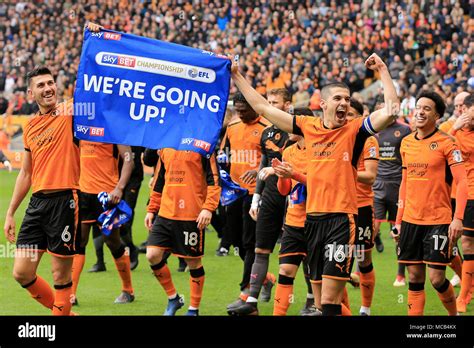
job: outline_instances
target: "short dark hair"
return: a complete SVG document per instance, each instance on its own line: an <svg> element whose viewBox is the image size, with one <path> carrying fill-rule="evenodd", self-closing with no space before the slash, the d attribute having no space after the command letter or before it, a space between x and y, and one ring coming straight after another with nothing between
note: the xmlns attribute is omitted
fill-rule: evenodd
<svg viewBox="0 0 474 348"><path fill-rule="evenodd" d="M53 75L49 68L45 66L36 66L35 68L26 74L27 84L29 86L32 79L33 78L37 76L44 75L49 75L53 76Z"/></svg>
<svg viewBox="0 0 474 348"><path fill-rule="evenodd" d="M297 115L310 116L314 116L314 114L310 108L306 107L296 107L298 108L294 108L292 114Z"/></svg>
<svg viewBox="0 0 474 348"><path fill-rule="evenodd" d="M324 99L326 99L333 88L343 88L349 90L350 93L350 89L348 85L342 82L332 82L334 83L330 83L322 87L321 92L321 97Z"/></svg>
<svg viewBox="0 0 474 348"><path fill-rule="evenodd" d="M470 93L469 95L465 97L463 104L468 108L472 107L474 104L474 93Z"/></svg>
<svg viewBox="0 0 474 348"><path fill-rule="evenodd" d="M249 105L249 104L242 93L238 91L238 92L235 93L233 97L233 102L235 106L236 101L237 102L245 103L245 104Z"/></svg>
<svg viewBox="0 0 474 348"><path fill-rule="evenodd" d="M420 93L416 99L417 103L419 99L423 98L427 98L431 100L435 103L435 109L439 116L440 118L444 115L446 108L446 107L445 103L443 99L438 93L431 91L424 91Z"/></svg>
<svg viewBox="0 0 474 348"><path fill-rule="evenodd" d="M277 95L282 96L284 102L285 102L291 101L291 96L289 92L286 88L275 88L273 89L272 89L267 92L267 96L272 95Z"/></svg>
<svg viewBox="0 0 474 348"><path fill-rule="evenodd" d="M350 106L356 110L361 116L364 114L364 108L362 103L361 103L357 100L353 98L351 98L350 101Z"/></svg>

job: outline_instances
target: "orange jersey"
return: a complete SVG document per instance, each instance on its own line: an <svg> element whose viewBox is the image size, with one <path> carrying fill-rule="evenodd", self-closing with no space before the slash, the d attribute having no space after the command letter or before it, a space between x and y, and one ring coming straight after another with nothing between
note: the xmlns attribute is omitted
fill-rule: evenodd
<svg viewBox="0 0 474 348"><path fill-rule="evenodd" d="M402 167L407 170L405 207L402 220L411 223L421 225L435 225L451 223L452 215L450 196L450 187L452 180L450 166L464 165L461 152L454 138L439 130L436 131L422 140L417 137L417 132L411 134L404 138L401 144Z"/></svg>
<svg viewBox="0 0 474 348"><path fill-rule="evenodd" d="M73 189L79 189L79 174L80 170L79 159L79 149L78 145L75 141L73 133L72 100L68 102L57 104L55 108L49 113L42 115L38 113L30 119L25 127L23 135L24 149L31 153L32 161L32 175L31 180L33 193L44 190Z"/></svg>
<svg viewBox="0 0 474 348"><path fill-rule="evenodd" d="M372 136L367 139L364 145L363 151L359 159L357 171L365 171L365 166L364 162L367 160L372 160L379 161L379 147L378 142L376 138ZM373 202L374 194L371 185L365 184L357 181L357 203L358 207L372 206Z"/></svg>
<svg viewBox="0 0 474 348"><path fill-rule="evenodd" d="M358 118L348 122L344 126L334 129L329 129L324 126L321 118L306 116L295 116L293 133L304 135L305 139L308 169L307 180L307 200L306 209L307 213L345 213L358 214L356 185L357 175L356 168L358 158L362 151L365 141L369 135L366 130L365 123L366 118Z"/></svg>
<svg viewBox="0 0 474 348"><path fill-rule="evenodd" d="M118 155L118 150L116 145L82 140L80 142L80 166L81 170L80 177L80 188L81 192L93 194L97 194L103 191L110 192L114 190L119 180Z"/></svg>
<svg viewBox="0 0 474 348"><path fill-rule="evenodd" d="M302 174L306 175L307 169L306 148L300 148L297 143L295 143L284 150L283 153L282 158L284 162L289 162L292 166L294 171ZM298 204L293 204L290 199L288 204L285 221L285 224L294 227L304 227L305 222L306 218L306 202ZM291 188L293 189L297 183L299 182L291 178Z"/></svg>
<svg viewBox="0 0 474 348"><path fill-rule="evenodd" d="M466 169L468 184L468 200L474 200L474 130L461 129L457 132L455 136L458 144L461 150ZM453 190L454 192L454 185Z"/></svg>
<svg viewBox="0 0 474 348"><path fill-rule="evenodd" d="M195 221L202 209L213 211L217 208L220 198L221 189L219 185L219 173L215 156L213 155L208 159L195 152L187 151L178 151L170 148L166 148L159 151L160 157L157 166L156 172L158 176L155 182L148 209L148 211L156 212L150 209L151 206L159 207L158 215L168 219L184 221Z"/></svg>
<svg viewBox="0 0 474 348"><path fill-rule="evenodd" d="M230 175L233 181L243 188L248 189L250 196L255 192L256 184L256 180L251 184L244 184L240 178L247 170L254 170L258 171L261 159L261 146L260 142L262 133L265 128L270 124L260 116L254 122L247 124L240 121L235 122L228 125L224 138L221 144L221 150L225 151L228 147L230 155L228 159L230 162Z"/></svg>
<svg viewBox="0 0 474 348"><path fill-rule="evenodd" d="M454 124L454 121L453 121L449 119L448 120L440 124L438 128L442 131L446 133L448 133Z"/></svg>

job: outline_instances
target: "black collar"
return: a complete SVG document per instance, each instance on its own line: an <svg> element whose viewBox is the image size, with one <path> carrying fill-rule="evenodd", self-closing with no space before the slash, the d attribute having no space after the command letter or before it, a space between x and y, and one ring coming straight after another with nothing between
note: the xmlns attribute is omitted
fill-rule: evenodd
<svg viewBox="0 0 474 348"><path fill-rule="evenodd" d="M415 139L418 140L423 140L427 139L431 137L437 132L438 132L438 128L436 127L435 126L435 130L430 134L424 138L423 139L419 139L418 136L418 130L415 134Z"/></svg>

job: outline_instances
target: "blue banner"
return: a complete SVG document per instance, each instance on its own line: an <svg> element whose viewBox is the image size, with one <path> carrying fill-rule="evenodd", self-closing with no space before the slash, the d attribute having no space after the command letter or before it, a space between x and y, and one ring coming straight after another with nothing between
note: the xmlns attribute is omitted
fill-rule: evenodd
<svg viewBox="0 0 474 348"><path fill-rule="evenodd" d="M297 183L293 188L290 193L290 199L293 204L298 204L303 203L306 201L307 193L306 187L305 185L301 183Z"/></svg>
<svg viewBox="0 0 474 348"><path fill-rule="evenodd" d="M241 187L233 181L228 173L224 170L220 168L221 186L222 189L221 192L220 202L222 206L226 206L234 202L241 197L247 195L248 191L247 189Z"/></svg>
<svg viewBox="0 0 474 348"><path fill-rule="evenodd" d="M230 72L231 60L213 53L175 44L128 34L106 30L95 33L85 30L81 57L74 96L74 131L77 138L91 141L148 147L155 149L168 147L180 150L189 150L205 155L211 154L218 139L226 109L230 85Z"/></svg>

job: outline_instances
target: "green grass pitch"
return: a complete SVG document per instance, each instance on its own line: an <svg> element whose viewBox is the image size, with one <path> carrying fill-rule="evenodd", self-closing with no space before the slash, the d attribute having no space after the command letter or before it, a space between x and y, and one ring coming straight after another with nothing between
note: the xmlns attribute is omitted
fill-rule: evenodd
<svg viewBox="0 0 474 348"><path fill-rule="evenodd" d="M136 270L132 272L132 276L136 299L132 304L118 305L113 303L115 298L120 292L120 281L109 250L105 249L106 272L98 273L86 272L95 262L95 253L91 242L87 249L86 262L77 293L79 305L72 309L80 315L163 315L167 300L165 293L152 274L144 254L140 254L140 263ZM203 262L206 273L204 292L200 310L200 315L226 315L226 305L236 299L239 293L238 284L240 280L243 264L238 256L216 257L215 252L218 241L216 233L210 228L206 234L205 255ZM392 287L397 267L393 241L389 238L388 228L385 223L382 236L385 246L385 251L379 254L374 249L374 265L376 273L376 285L371 315L407 315L407 287ZM28 293L19 286L12 277L13 261L12 246L7 243L2 232L0 238L0 315L48 315L49 311L30 298ZM135 245L146 239L147 233L143 224L147 196L149 191L147 186L148 178L145 176L137 205L133 231ZM9 173L3 170L0 173L0 223L3 229L5 215L13 190L17 172ZM170 257L169 264L177 291L185 295L185 305L189 304L189 273L176 273L178 263L176 257ZM306 296L306 286L300 270L295 281L294 301L289 310L288 315L297 315L304 304ZM446 315L447 313L438 298L435 291L427 280L425 315ZM353 315L358 315L360 304L360 290L347 285ZM45 254L42 259L38 273L52 285L49 254ZM29 199L29 195L18 209L15 216L18 231ZM259 303L260 315L272 315L273 305L272 301L268 303ZM270 258L270 271L278 275L278 261L276 251ZM454 272L450 268L447 273L450 280ZM185 313L185 306L177 315ZM468 315L472 315L473 310L468 308Z"/></svg>

